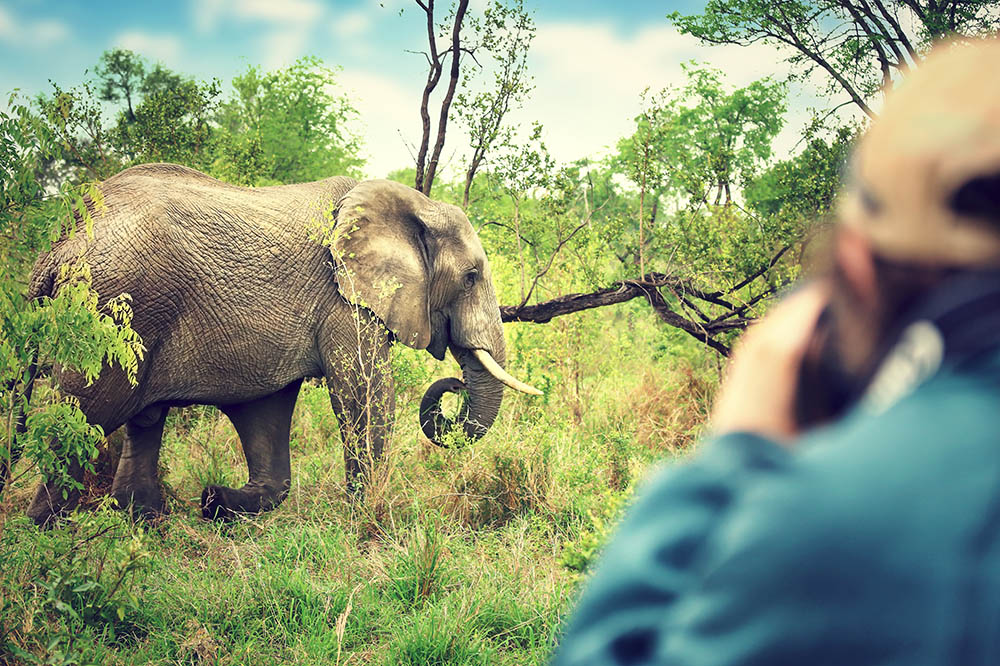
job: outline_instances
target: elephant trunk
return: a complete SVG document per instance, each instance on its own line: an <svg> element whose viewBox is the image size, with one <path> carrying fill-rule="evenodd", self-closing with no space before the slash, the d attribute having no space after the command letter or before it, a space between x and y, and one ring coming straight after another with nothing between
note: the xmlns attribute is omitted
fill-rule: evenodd
<svg viewBox="0 0 1000 666"><path fill-rule="evenodd" d="M451 351L463 369L463 379L449 378L436 381L426 392L421 402L420 419L423 432L432 442L440 446L446 446L444 436L457 424L461 424L468 439L478 439L486 433L496 419L502 400L504 384L492 374L477 357L476 350L451 345ZM457 415L454 419L446 417L441 413L440 402L445 392L464 393L464 399ZM487 354L501 367L505 362L505 351L502 343Z"/></svg>

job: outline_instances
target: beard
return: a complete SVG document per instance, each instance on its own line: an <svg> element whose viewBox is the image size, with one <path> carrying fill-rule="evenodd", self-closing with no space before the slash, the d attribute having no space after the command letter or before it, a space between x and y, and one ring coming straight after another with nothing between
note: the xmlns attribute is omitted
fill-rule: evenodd
<svg viewBox="0 0 1000 666"><path fill-rule="evenodd" d="M901 322L905 321L909 313L919 306L935 288L960 271L953 268L895 261L873 254L874 288L868 294L862 293L846 273L842 265L834 258L831 277L830 317L838 354L847 373L857 377L871 374L894 342Z"/></svg>
<svg viewBox="0 0 1000 666"><path fill-rule="evenodd" d="M831 289L828 307L821 317L811 343L803 358L796 407L799 423L804 426L826 422L837 417L863 394L887 353L891 350L910 312L919 307L933 290L950 276L956 273L956 269L895 261L873 254L873 284L861 288L839 261L835 248L829 258L827 277Z"/></svg>

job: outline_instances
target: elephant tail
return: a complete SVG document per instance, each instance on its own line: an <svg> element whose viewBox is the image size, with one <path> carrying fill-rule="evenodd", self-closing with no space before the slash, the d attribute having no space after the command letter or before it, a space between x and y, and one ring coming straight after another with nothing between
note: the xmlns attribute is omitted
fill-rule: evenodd
<svg viewBox="0 0 1000 666"><path fill-rule="evenodd" d="M33 390L33 385L38 373L38 350L37 345L32 348L28 365L23 376L23 389L18 393L18 378L10 380L4 388L4 393L8 396L10 408L13 412L13 428L9 435L6 450L0 450L0 497L10 477L12 470L20 458L24 447L23 438L27 431L27 413Z"/></svg>

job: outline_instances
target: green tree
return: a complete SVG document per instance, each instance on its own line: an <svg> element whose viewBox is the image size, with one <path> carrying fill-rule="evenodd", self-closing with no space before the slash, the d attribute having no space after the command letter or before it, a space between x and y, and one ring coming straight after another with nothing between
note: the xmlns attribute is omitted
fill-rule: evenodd
<svg viewBox="0 0 1000 666"><path fill-rule="evenodd" d="M714 189L713 205L732 203L732 185L747 182L771 156L773 140L784 124L786 86L767 77L727 93L720 71L686 65L688 83L678 96L677 106L666 110L674 115L673 123L664 123L669 129L664 140L669 144L662 152L673 166L666 172L673 189L689 198L689 205L700 205L708 201Z"/></svg>
<svg viewBox="0 0 1000 666"><path fill-rule="evenodd" d="M688 82L683 88L643 97L643 111L636 119L636 132L619 142L617 154L607 162L606 171L577 165L560 171L565 184L558 186L560 179L547 181L548 200L562 200L567 210L578 216L582 202L584 223L579 231L536 236L523 234L534 255L548 237L551 258L566 245L572 258L596 251L595 240L606 249L595 254L607 260L609 245L621 262L616 281L588 293L563 294L547 301L500 308L505 320L546 322L562 314L643 297L665 324L683 330L725 355L732 337L757 315L763 302L796 275L798 266L789 250L802 241L806 224L798 216L765 214L746 206L746 190L769 170L772 142L782 125L785 89L782 84L766 79L735 90L728 89L718 71L687 66ZM530 230L531 207L521 204L521 231ZM591 276L601 275L592 262L580 261L575 264ZM793 201L794 193L771 190L772 200ZM557 194L562 187L566 193L583 192L584 197ZM622 180L630 181L636 190L621 188ZM794 189L800 183L785 179Z"/></svg>
<svg viewBox="0 0 1000 666"><path fill-rule="evenodd" d="M708 0L702 14L689 15L673 12L667 15L683 32L697 37L705 43L747 45L759 42L781 47L787 55L786 60L796 68L796 78L805 78L818 68L827 77L829 94L847 94L848 100L870 117L876 117L869 103L871 98L920 61L922 52L933 42L952 36L982 36L994 34L1000 25L1000 0L806 0Z"/></svg>
<svg viewBox="0 0 1000 666"><path fill-rule="evenodd" d="M100 190L94 186L65 184L57 195L48 195L35 177L41 162L60 152L60 132L16 97L10 97L8 112L0 112L0 159L5 176L0 182L3 205L0 209L0 423L0 490L8 479L10 463L22 453L39 466L44 476L62 484L66 493L79 485L65 473L67 463L88 466L97 452L96 445L104 433L88 424L72 399L32 391L40 369L55 364L80 373L92 381L108 366L119 366L133 382L143 350L139 336L130 328L131 314L127 294L101 301L90 286L89 268L82 261L64 267L59 292L29 301L27 275L36 256L64 235L91 232L93 221L103 211Z"/></svg>
<svg viewBox="0 0 1000 666"><path fill-rule="evenodd" d="M637 219L638 241L632 245L642 275L646 273L645 252L671 257L672 262L708 268L706 263L680 250L700 248L698 255L710 263L713 256L709 241L718 234L704 226L718 223L731 238L737 212L719 210L732 206L736 193L733 189L749 182L771 157L771 143L783 125L785 87L765 78L728 92L719 71L685 65L688 81L682 89L667 89L655 95L642 94L642 111L636 119L635 133L619 141L617 154L610 161L611 166L625 175L638 188ZM673 205L673 215L664 215L664 197ZM661 262L654 262L657 270L673 269ZM623 251L630 255L628 239L623 238ZM682 243L682 233L698 236ZM643 230L648 224L650 231L648 237ZM692 227L694 219L704 221Z"/></svg>
<svg viewBox="0 0 1000 666"><path fill-rule="evenodd" d="M504 122L509 111L520 106L530 93L532 85L527 69L527 57L536 30L532 17L524 9L522 0L507 5L495 2L484 9L482 18L472 17L470 21L472 31L480 38L480 48L490 55L493 61L493 86L477 92L472 92L478 71L474 69L466 69L462 82L462 90L456 95L454 110L457 119L468 129L470 151L466 165L462 208L467 208L474 179L487 156L496 147L510 145L513 140L514 128Z"/></svg>
<svg viewBox="0 0 1000 666"><path fill-rule="evenodd" d="M492 172L502 190L510 199L513 205L513 235L517 248L520 282L520 297L522 305L527 302L535 285L527 286L527 264L525 256L525 248L526 240L521 228L522 216L522 203L532 190L546 187L550 172L554 169L554 162L541 138L542 126L535 122L527 146L510 147L492 164Z"/></svg>
<svg viewBox="0 0 1000 666"><path fill-rule="evenodd" d="M855 127L841 127L831 132L823 131L822 127L814 126L807 129L803 137L805 148L793 157L776 163L749 182L743 192L748 209L762 217L782 217L795 224L808 225L823 219L831 214L839 187L842 173L858 131Z"/></svg>
<svg viewBox="0 0 1000 666"><path fill-rule="evenodd" d="M123 115L116 129L117 147L125 161L129 163L162 162L176 162L207 171L213 162L213 140L215 136L212 119L217 107L220 90L217 82L201 83L169 73L170 76L144 87L144 96L134 113L134 121L128 123Z"/></svg>
<svg viewBox="0 0 1000 666"><path fill-rule="evenodd" d="M358 157L361 142L347 127L357 114L346 95L337 95L332 92L337 83L335 70L325 67L318 58L304 57L289 67L273 72L263 72L260 68L251 66L245 73L233 79L234 97L221 105L217 118L221 129L229 135L228 145L232 152L242 145L248 154L263 156L255 158L263 182L290 183L311 181L338 175L357 175L362 160Z"/></svg>
<svg viewBox="0 0 1000 666"><path fill-rule="evenodd" d="M638 228L637 252L640 275L646 274L646 261L645 214L647 193L654 192L653 200L657 203L663 183L670 166L670 161L664 151L671 145L675 122L674 113L675 102L668 96L667 91L662 91L657 95L651 95L647 88L641 95L641 113L636 119L636 131L632 136L619 142L620 157L617 161L631 182L639 188L639 198L636 221ZM655 221L657 206L653 204L650 223Z"/></svg>
<svg viewBox="0 0 1000 666"><path fill-rule="evenodd" d="M157 161L171 161L203 169L212 165L215 135L213 121L220 93L218 82L205 83L181 76L158 64L150 69L140 55L120 48L104 52L95 70L99 79L76 88L64 89L55 84L53 95L38 97L36 106L59 136L58 150L40 164L38 177L49 187L56 187L64 180L78 182L102 180L132 164ZM114 123L108 123L101 101L126 104L113 117Z"/></svg>
<svg viewBox="0 0 1000 666"><path fill-rule="evenodd" d="M116 48L104 52L94 70L98 78L100 99L113 102L124 100L126 104L125 114L129 122L135 122L135 115L133 105L133 99L137 97L143 89L146 78L146 64L140 56L127 49Z"/></svg>

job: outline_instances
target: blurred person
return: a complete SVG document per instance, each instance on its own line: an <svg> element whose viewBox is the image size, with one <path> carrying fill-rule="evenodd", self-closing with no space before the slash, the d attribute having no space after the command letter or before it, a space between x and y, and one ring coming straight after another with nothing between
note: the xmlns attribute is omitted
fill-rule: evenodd
<svg viewBox="0 0 1000 666"><path fill-rule="evenodd" d="M926 664L1000 664L1000 41L941 45L888 96L883 112L858 144L838 207L839 223L831 244L832 274L793 293L746 333L735 352L712 412L712 437L690 462L671 466L648 483L606 549L558 646L553 664L799 665Z"/></svg>

